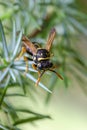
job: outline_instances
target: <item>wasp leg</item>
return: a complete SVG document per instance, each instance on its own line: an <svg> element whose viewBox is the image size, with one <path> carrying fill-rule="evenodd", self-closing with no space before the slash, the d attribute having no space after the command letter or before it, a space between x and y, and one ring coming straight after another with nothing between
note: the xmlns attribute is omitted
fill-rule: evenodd
<svg viewBox="0 0 87 130"><path fill-rule="evenodd" d="M42 72L41 72L37 70L37 69L37 65L33 64L32 65L33 69L34 69L38 71L38 78L36 83L35 86L38 86L39 83L41 78L45 71L44 69Z"/></svg>
<svg viewBox="0 0 87 130"><path fill-rule="evenodd" d="M38 86L39 83L41 78L45 71L44 69L39 75L36 83L35 86Z"/></svg>
<svg viewBox="0 0 87 130"><path fill-rule="evenodd" d="M32 68L36 70L37 70L37 65L33 64L32 63Z"/></svg>
<svg viewBox="0 0 87 130"><path fill-rule="evenodd" d="M41 71L37 70L37 65L33 64L32 63L32 68L38 71L38 75L40 76L40 72Z"/></svg>
<svg viewBox="0 0 87 130"><path fill-rule="evenodd" d="M24 60L26 64L25 75L28 71L28 57L24 56Z"/></svg>
<svg viewBox="0 0 87 130"><path fill-rule="evenodd" d="M19 55L15 60L19 60L26 51L26 48L24 47L22 47L22 49Z"/></svg>
<svg viewBox="0 0 87 130"><path fill-rule="evenodd" d="M38 75L40 75L40 71L37 69L37 65L33 64L32 65L33 69L34 69L38 71Z"/></svg>

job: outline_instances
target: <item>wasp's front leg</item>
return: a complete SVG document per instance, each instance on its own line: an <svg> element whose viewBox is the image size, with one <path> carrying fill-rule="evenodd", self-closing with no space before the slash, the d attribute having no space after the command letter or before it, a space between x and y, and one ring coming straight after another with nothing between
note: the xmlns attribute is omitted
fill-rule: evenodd
<svg viewBox="0 0 87 130"><path fill-rule="evenodd" d="M38 86L39 81L40 83L41 76L41 72L37 69L37 65L33 64L32 65L33 69L37 70L38 72L38 79L35 85L36 86Z"/></svg>
<svg viewBox="0 0 87 130"><path fill-rule="evenodd" d="M37 75L39 75L36 83L35 86L38 86L39 83L43 74L44 74L45 70L42 71L42 72Z"/></svg>
<svg viewBox="0 0 87 130"><path fill-rule="evenodd" d="M33 69L38 71L38 75L40 76L40 72L37 68L37 65L33 64L32 63L32 67Z"/></svg>

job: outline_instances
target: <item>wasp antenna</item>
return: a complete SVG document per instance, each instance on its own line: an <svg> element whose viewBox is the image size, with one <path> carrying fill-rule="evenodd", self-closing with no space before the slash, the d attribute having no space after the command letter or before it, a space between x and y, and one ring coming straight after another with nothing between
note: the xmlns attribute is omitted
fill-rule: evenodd
<svg viewBox="0 0 87 130"><path fill-rule="evenodd" d="M55 73L59 78L63 80L63 78L60 74L53 70L49 69L49 71L51 71Z"/></svg>

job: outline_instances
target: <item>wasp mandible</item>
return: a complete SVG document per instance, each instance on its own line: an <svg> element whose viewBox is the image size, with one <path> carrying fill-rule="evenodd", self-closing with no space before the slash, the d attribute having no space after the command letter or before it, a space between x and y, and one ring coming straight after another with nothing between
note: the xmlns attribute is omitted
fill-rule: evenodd
<svg viewBox="0 0 87 130"><path fill-rule="evenodd" d="M24 59L26 63L26 73L28 70L28 60L30 60L34 62L32 65L33 68L38 71L38 78L36 84L37 85L38 85L42 76L45 72L46 71L51 71L55 73L60 79L63 79L61 75L54 70L55 68L54 64L52 63L50 59L52 55L50 52L50 50L52 46L52 44L56 34L56 32L55 28L52 28L48 37L47 42L45 48L42 48L32 42L28 39L29 38L23 35L22 40L23 44L22 49L19 55L19 56L18 60L24 53L30 54L28 55L31 55L32 58L31 59L27 57L24 56Z"/></svg>

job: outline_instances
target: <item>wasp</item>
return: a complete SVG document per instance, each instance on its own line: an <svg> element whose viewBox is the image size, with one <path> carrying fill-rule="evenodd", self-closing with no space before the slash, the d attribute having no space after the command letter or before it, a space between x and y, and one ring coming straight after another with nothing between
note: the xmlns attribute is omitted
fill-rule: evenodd
<svg viewBox="0 0 87 130"><path fill-rule="evenodd" d="M19 55L19 59L24 53L30 54L28 55L31 55L32 58L26 57L24 55L24 59L26 63L26 73L28 70L28 61L30 60L34 62L32 65L33 68L38 71L38 78L36 83L36 87L38 85L43 74L47 71L51 71L55 73L60 79L63 79L61 75L55 71L55 67L53 63L51 61L52 52L51 54L50 52L54 38L55 38L56 32L55 28L52 28L49 35L46 43L45 48L41 48L38 44L35 44L29 40L29 38L23 35L22 39L22 43L23 43L22 49Z"/></svg>

